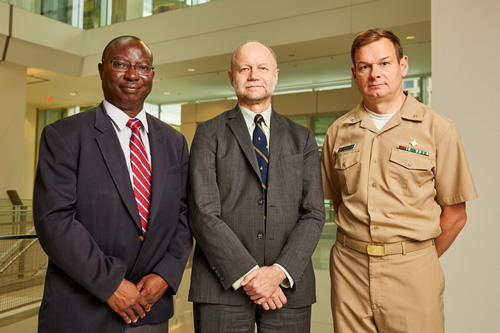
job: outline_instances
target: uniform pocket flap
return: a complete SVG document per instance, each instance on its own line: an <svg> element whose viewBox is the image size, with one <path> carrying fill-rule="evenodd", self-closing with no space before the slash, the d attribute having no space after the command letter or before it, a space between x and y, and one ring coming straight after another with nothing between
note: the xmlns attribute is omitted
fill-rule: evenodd
<svg viewBox="0 0 500 333"><path fill-rule="evenodd" d="M414 170L427 170L431 169L432 162L428 157L419 155L418 154L402 150L393 150L390 157L390 161L399 165L407 169Z"/></svg>
<svg viewBox="0 0 500 333"><path fill-rule="evenodd" d="M335 165L335 169L337 169L341 170L346 169L360 162L360 151L349 151L347 152L338 153L336 158Z"/></svg>

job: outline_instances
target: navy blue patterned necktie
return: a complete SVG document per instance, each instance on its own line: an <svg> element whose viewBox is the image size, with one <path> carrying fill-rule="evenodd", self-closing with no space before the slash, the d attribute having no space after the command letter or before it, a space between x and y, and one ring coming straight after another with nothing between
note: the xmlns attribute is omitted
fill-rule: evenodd
<svg viewBox="0 0 500 333"><path fill-rule="evenodd" d="M256 125L253 134L253 144L254 148L257 158L259 168L261 173L262 184L265 194L267 191L267 182L268 160L268 146L266 136L262 128L263 116L259 114L256 115L254 120Z"/></svg>

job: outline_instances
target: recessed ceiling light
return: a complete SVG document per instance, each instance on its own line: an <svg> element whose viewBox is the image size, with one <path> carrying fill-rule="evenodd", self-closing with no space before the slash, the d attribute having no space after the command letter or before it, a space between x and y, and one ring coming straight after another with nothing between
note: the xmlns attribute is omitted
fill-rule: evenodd
<svg viewBox="0 0 500 333"><path fill-rule="evenodd" d="M194 68L188 68L187 71L192 72L196 71L195 70Z"/></svg>
<svg viewBox="0 0 500 333"><path fill-rule="evenodd" d="M78 92L71 92L70 95L73 96L77 96L78 94Z"/></svg>
<svg viewBox="0 0 500 333"><path fill-rule="evenodd" d="M170 95L171 93L167 91L162 94L166 95Z"/></svg>
<svg viewBox="0 0 500 333"><path fill-rule="evenodd" d="M411 35L407 36L406 37L407 40L411 40L415 39L415 36Z"/></svg>

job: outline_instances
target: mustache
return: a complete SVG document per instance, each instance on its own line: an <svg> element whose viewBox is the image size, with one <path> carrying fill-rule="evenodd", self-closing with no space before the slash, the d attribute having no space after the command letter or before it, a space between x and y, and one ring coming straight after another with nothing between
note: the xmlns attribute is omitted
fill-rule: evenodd
<svg viewBox="0 0 500 333"><path fill-rule="evenodd" d="M246 88L249 87L264 87L266 86L262 83L252 82L248 83L246 83L244 87Z"/></svg>

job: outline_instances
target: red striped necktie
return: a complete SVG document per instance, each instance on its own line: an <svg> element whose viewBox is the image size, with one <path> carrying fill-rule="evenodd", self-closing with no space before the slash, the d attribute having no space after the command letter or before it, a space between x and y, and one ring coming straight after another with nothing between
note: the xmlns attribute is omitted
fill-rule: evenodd
<svg viewBox="0 0 500 333"><path fill-rule="evenodd" d="M133 118L127 122L127 126L133 131L130 140L130 158L134 192L139 212L143 235L145 235L148 226L151 192L151 168L143 141L139 130L142 125L141 120Z"/></svg>

